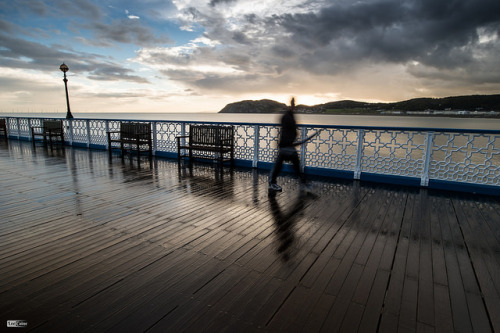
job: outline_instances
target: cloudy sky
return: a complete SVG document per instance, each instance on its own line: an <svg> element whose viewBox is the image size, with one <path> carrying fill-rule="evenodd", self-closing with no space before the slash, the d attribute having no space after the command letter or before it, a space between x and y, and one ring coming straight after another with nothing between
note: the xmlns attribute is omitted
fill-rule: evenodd
<svg viewBox="0 0 500 333"><path fill-rule="evenodd" d="M72 112L195 112L218 111L228 103L246 99L256 100L266 98L286 103L291 96L297 96L297 103L310 105L344 99L368 101L396 101L419 97L442 97L455 95L500 93L500 1L494 0L152 0L0 0L0 111L56 111L65 112L64 85L59 67L63 62L70 66L68 80Z"/></svg>

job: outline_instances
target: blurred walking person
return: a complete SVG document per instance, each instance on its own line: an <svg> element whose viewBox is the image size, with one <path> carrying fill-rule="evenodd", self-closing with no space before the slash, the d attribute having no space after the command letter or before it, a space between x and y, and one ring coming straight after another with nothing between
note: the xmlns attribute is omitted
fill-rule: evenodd
<svg viewBox="0 0 500 333"><path fill-rule="evenodd" d="M284 160L292 162L294 170L300 179L302 185L306 186L306 178L300 167L300 160L295 146L302 144L303 143L296 143L295 141L297 137L297 131L296 122L294 114L295 110L295 100L293 97L291 100L290 106L282 117L281 120L281 131L278 148L278 155L269 179L269 190L274 191L282 191L282 187L278 185L276 179L282 168Z"/></svg>

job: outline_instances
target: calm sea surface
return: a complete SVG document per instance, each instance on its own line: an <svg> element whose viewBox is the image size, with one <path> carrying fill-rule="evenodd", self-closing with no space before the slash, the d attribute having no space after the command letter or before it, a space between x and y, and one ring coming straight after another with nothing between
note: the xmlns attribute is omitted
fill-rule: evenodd
<svg viewBox="0 0 500 333"><path fill-rule="evenodd" d="M500 130L500 119L488 118L464 118L430 117L392 116L325 115L296 114L297 122L301 124L320 125L365 126L404 127L439 128L472 129ZM77 113L73 112L74 118L95 119L150 120L190 121L248 123L279 123L280 114L231 114L209 113ZM25 117L51 117L64 118L66 113L0 113L0 117L10 116Z"/></svg>

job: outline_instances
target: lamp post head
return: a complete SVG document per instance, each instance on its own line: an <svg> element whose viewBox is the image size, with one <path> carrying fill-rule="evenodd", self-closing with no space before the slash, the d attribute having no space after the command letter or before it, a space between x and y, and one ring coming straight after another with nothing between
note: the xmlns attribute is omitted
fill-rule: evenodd
<svg viewBox="0 0 500 333"><path fill-rule="evenodd" d="M69 71L69 67L64 63L60 65L60 70L65 73L68 71Z"/></svg>

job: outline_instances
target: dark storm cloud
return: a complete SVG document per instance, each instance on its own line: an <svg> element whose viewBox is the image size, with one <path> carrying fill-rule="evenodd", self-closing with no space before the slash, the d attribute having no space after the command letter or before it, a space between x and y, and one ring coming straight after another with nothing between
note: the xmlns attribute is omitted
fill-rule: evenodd
<svg viewBox="0 0 500 333"><path fill-rule="evenodd" d="M192 52L164 52L160 49L148 51L149 57L140 57L143 61L168 68L160 72L166 76L202 90L238 91L243 92L246 84L250 91L277 91L280 87L301 82L303 77L309 77L311 83L338 78L356 81L363 75L371 76L372 81L376 83L379 67L384 77L399 76L403 75L419 89L429 86L444 86L451 92L453 86L464 88L469 84L479 91L482 84L496 84L500 79L499 64L500 0L365 0L305 1L298 5L288 8L279 4L269 10L246 8L248 12L239 14L233 1L213 0L207 4L184 8L182 16L187 27L199 26L203 28L203 37L212 43L192 47ZM234 71L203 71L199 65L212 65L234 69ZM359 74L358 79L353 76L354 72Z"/></svg>
<svg viewBox="0 0 500 333"><path fill-rule="evenodd" d="M327 46L330 42L343 36L354 37L358 34L368 32L376 28L386 28L390 26L400 18L400 13L393 4L389 3L358 3L358 4L342 7L333 5L324 9L318 14L311 13L307 14L286 15L282 17L277 18L279 23L289 32L293 33L295 40L299 43L306 47L322 47Z"/></svg>
<svg viewBox="0 0 500 333"><path fill-rule="evenodd" d="M248 38L247 37L244 33L240 31L235 31L233 35L233 40L240 44L251 44L251 40Z"/></svg>
<svg viewBox="0 0 500 333"><path fill-rule="evenodd" d="M339 5L333 4L317 13L286 15L274 18L275 23L280 25L288 32L292 34L291 40L297 45L310 50L315 59L320 61L320 50L329 50L323 54L333 60L354 59L369 59L382 61L403 63L410 60L416 60L430 66L451 68L464 65L473 61L473 48L478 42L478 28L482 27L486 29L498 31L500 24L500 0L458 0L446 1L423 0L421 1L394 1L360 2L350 5Z"/></svg>
<svg viewBox="0 0 500 333"><path fill-rule="evenodd" d="M293 50L293 46L283 45L277 45L272 47L272 51L276 56L284 58L290 58L294 56L295 54L295 52Z"/></svg>

